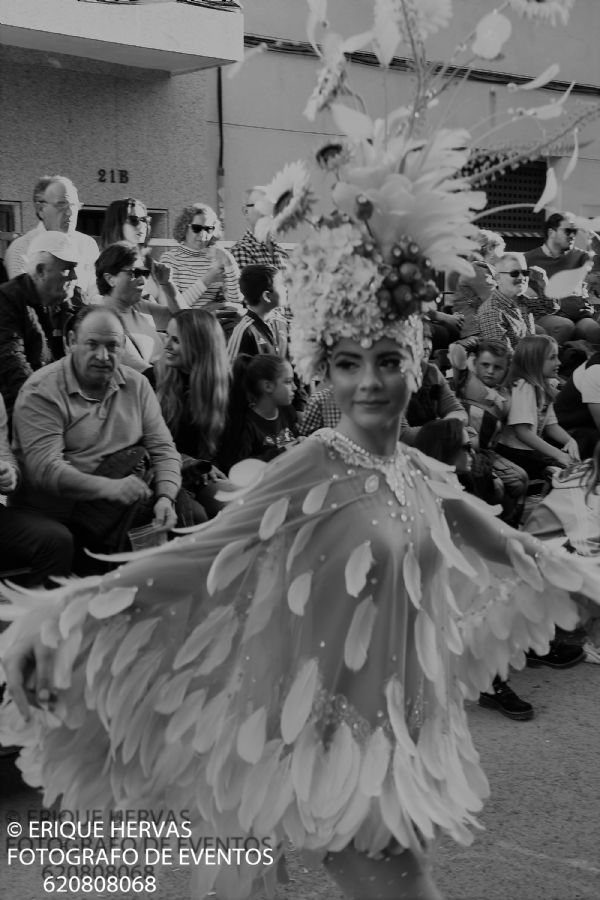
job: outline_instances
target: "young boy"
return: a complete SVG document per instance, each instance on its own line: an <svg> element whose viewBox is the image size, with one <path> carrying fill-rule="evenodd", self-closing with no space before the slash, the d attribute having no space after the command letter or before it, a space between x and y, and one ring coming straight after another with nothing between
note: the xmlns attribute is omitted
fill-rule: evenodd
<svg viewBox="0 0 600 900"><path fill-rule="evenodd" d="M510 360L510 350L503 343L494 341L481 341L470 357L461 344L454 344L449 349L449 357L453 371L453 380L456 394L469 414L469 425L477 432L480 454L491 466L493 474L502 482L504 490L502 519L517 528L522 516L528 485L528 477L523 469L496 453L493 448L510 405L510 392L503 386Z"/></svg>
<svg viewBox="0 0 600 900"><path fill-rule="evenodd" d="M228 354L232 364L241 353L253 356L261 354L279 355L284 359L287 355L287 323L284 315L280 314L280 304L285 303L286 291L281 271L272 266L259 264L254 264L243 267L240 278L240 287L247 309L246 314L235 327L228 341Z"/></svg>

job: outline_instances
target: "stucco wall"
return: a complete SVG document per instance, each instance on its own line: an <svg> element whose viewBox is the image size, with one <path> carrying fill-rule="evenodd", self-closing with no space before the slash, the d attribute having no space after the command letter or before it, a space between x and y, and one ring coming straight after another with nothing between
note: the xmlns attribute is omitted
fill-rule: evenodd
<svg viewBox="0 0 600 900"><path fill-rule="evenodd" d="M113 200L126 196L138 196L153 207L168 209L172 217L184 202L209 190L206 119L206 74L200 73L172 78L156 73L144 73L112 66L74 61L67 57L54 57L52 63L43 54L1 50L0 67L2 126L0 133L0 200L22 200L24 231L36 223L30 198L32 186L39 175L61 173L73 179L85 204L105 206ZM118 170L127 170L129 179L125 185L118 182ZM106 169L106 181L100 184L98 170ZM116 183L110 182L110 169L115 171Z"/></svg>
<svg viewBox="0 0 600 900"><path fill-rule="evenodd" d="M178 210L189 201L203 199L216 206L218 146L216 71L171 77L157 73L2 47L0 51L0 107L3 113L0 134L0 201L21 200L24 230L35 223L30 197L32 184L40 174L60 172L73 178L86 205L106 206L111 200L127 195L140 196L150 207L168 210L171 227ZM309 157L333 128L326 114L311 124L301 113L315 82L316 66L311 59L269 52L251 61L234 80L223 74L225 220L227 238L238 239L244 228L241 206L245 186L267 181L287 161ZM568 29L535 26L513 18L515 33L504 59L488 64L488 68L533 76L555 59L561 62L560 78L600 84L600 59L594 49L600 29L600 4L594 0L577 0ZM305 41L306 5L300 0L251 0L244 9L246 33ZM510 104L545 102L557 95L543 91L533 95L508 95L500 87L493 101L490 84L467 83L446 124L469 126L489 115L495 101L497 118ZM582 162L562 191L561 205L579 212L600 202L598 123L585 130L585 136L595 140L582 151ZM454 0L455 20L450 28L433 37L431 55L442 59L483 13L494 8L491 0ZM368 25L368 5L362 0L329 0L329 19L347 35ZM381 115L381 72L353 64L350 75L355 89L365 98L373 115ZM388 78L389 108L400 105L410 89L410 75L393 72ZM128 184L98 182L98 169L128 170ZM511 131L514 139L525 140L535 135L535 127L519 125ZM559 120L546 123L553 129Z"/></svg>

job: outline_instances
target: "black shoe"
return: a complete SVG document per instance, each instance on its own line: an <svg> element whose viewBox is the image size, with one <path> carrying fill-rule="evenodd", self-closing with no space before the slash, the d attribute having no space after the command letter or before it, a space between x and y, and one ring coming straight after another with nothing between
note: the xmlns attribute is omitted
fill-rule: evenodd
<svg viewBox="0 0 600 900"><path fill-rule="evenodd" d="M479 702L479 706L496 709L502 714L512 719L521 721L530 720L534 715L533 707L527 702L522 700L510 687L507 682L503 682L498 679L494 681L493 689L493 693L480 693Z"/></svg>
<svg viewBox="0 0 600 900"><path fill-rule="evenodd" d="M583 661L585 657L585 651L579 646L572 644L554 641L548 654L541 656L530 650L526 653L528 667L537 667L546 666L557 669L563 669L571 667Z"/></svg>

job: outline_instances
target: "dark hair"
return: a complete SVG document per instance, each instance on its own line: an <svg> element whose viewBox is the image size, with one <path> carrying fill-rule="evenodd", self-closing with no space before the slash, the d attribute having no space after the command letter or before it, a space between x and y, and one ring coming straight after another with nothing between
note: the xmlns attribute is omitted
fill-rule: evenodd
<svg viewBox="0 0 600 900"><path fill-rule="evenodd" d="M112 309L101 304L97 303L95 304L88 304L84 305L73 315L68 324L68 331L72 331L77 335L83 322L91 315L97 312L105 313L112 316L118 320L123 329L124 333L126 331L124 323L119 313Z"/></svg>
<svg viewBox="0 0 600 900"><path fill-rule="evenodd" d="M272 382L276 381L285 367L287 361L279 356L268 354L262 354L255 356L250 356L246 354L240 354L235 360L233 368L233 383L232 396L236 389L241 388L244 392L246 399L246 407L251 401L260 398L260 382L265 380Z"/></svg>
<svg viewBox="0 0 600 900"><path fill-rule="evenodd" d="M477 360L484 352L488 352L492 355L499 358L506 359L507 363L511 361L512 351L507 344L501 342L496 340L484 340L479 343L474 351L474 355Z"/></svg>
<svg viewBox="0 0 600 900"><path fill-rule="evenodd" d="M106 209L100 240L101 247L105 248L112 244L123 240L123 227L136 205L143 207L146 216L147 214L147 206L141 201L132 197L114 201ZM148 223L146 233L146 245L150 236L150 223Z"/></svg>
<svg viewBox="0 0 600 900"><path fill-rule="evenodd" d="M134 244L122 240L114 243L102 250L95 264L96 282L99 293L103 295L110 293L111 287L105 277L106 274L116 275L119 271L128 266L133 266L140 254L138 247Z"/></svg>
<svg viewBox="0 0 600 900"><path fill-rule="evenodd" d="M463 445L463 434L465 427L463 422L455 418L446 418L428 422L421 426L414 442L415 447L427 455L449 465L454 465L457 456Z"/></svg>
<svg viewBox="0 0 600 900"><path fill-rule="evenodd" d="M543 228L544 238L547 239L549 235L549 230L556 230L560 228L562 221L567 217L564 213L559 212L551 214L545 222Z"/></svg>
<svg viewBox="0 0 600 900"><path fill-rule="evenodd" d="M259 304L265 291L272 291L273 287L274 279L278 271L276 267L270 265L260 264L251 264L243 267L240 277L239 282L241 292L246 302L250 306L255 306Z"/></svg>

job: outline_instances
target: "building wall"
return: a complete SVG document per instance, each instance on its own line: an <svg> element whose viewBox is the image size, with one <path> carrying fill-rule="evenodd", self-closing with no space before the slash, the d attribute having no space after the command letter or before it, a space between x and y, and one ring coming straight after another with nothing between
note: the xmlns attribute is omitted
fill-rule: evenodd
<svg viewBox="0 0 600 900"><path fill-rule="evenodd" d="M270 51L252 59L234 79L223 78L225 193L226 234L236 237L244 227L240 206L245 186L267 182L287 161L309 157L332 132L332 118L322 113L313 124L301 114L314 85L317 69L313 59ZM480 68L521 76L536 76L555 60L562 65L558 79L600 85L600 59L595 51L596 34L600 33L600 3L590 0L577 0L568 28L554 28L512 17L514 31L503 58L490 62L476 62ZM524 118L503 131L488 135L489 129L508 117L507 109L548 103L560 96L553 90L513 93L493 84L470 81L463 86L445 125L470 128L480 122L475 132L483 147L497 146L508 140L524 144L538 139L541 132L540 124ZM306 41L306 5L296 0L255 0L245 8L245 33L261 37ZM596 120L580 131L580 137L591 142L581 149L581 163L561 190L556 204L580 213L600 198L600 124ZM479 18L498 4L480 0L455 0L453 25L434 36L429 44L431 59L446 59ZM349 36L368 26L368 5L362 0L330 0L327 13L333 29ZM351 64L350 77L354 89L364 98L372 116L382 115L381 70ZM209 155L216 168L218 141L215 73L206 75L212 83L207 99L207 122ZM393 109L407 99L411 90L411 75L395 71L387 74L389 107ZM568 108L574 111L581 103L594 104L595 96L572 96ZM540 123L552 134L567 118ZM432 111L431 122L436 121L436 112ZM318 187L320 175L313 173Z"/></svg>
<svg viewBox="0 0 600 900"><path fill-rule="evenodd" d="M61 172L73 178L86 205L105 207L111 200L128 195L138 196L152 208L166 210L168 231L182 205L201 199L216 207L219 145L216 70L172 77L154 72L2 47L0 57L0 98L2 113L0 136L0 201L19 201L22 214L20 231L35 225L30 191L39 174ZM317 77L315 61L304 57L270 51L250 61L232 80L223 69L224 201L226 236L236 240L245 229L241 208L245 186L267 182L285 162L308 157L333 133L331 119L321 114L313 124L301 114ZM560 78L600 85L600 59L595 52L596 35L600 32L600 2L577 0L568 29L538 26L513 18L515 33L504 58L480 67L533 77L555 59L561 62ZM558 95L548 91L515 95L489 84L467 82L446 124L470 126L494 114L496 123L508 107L547 102ZM305 42L306 5L300 0L252 0L244 8L246 34ZM595 139L582 150L582 162L562 190L560 204L577 212L600 205L598 123L586 128L584 136ZM431 40L431 56L444 59L480 16L494 7L491 0L454 0L455 21ZM367 27L369 7L363 0L330 0L328 13L332 24L347 36ZM381 71L352 64L351 83L365 99L373 115L381 115ZM394 71L388 75L388 101L391 109L401 104L411 90L411 76ZM530 122L521 122L508 132L513 140L526 141L539 132ZM119 184L118 170L128 171L128 183ZM487 126L482 124L478 133L485 145ZM551 120L546 125L553 130L561 120ZM101 168L107 173L103 183L98 180ZM316 188L321 186L319 173L315 173ZM110 183L110 170L115 171L115 183Z"/></svg>
<svg viewBox="0 0 600 900"><path fill-rule="evenodd" d="M207 192L210 181L207 155L206 104L206 74L199 73L171 78L162 74L78 60L65 56L48 58L45 54L1 48L0 71L2 122L0 133L0 201L21 201L23 231L36 224L30 193L38 175L64 173L76 183L83 204L104 207L113 200L128 196L138 197L154 208L168 210L170 220L188 199ZM126 184L119 181L119 169L128 173ZM111 183L111 169L116 180Z"/></svg>

